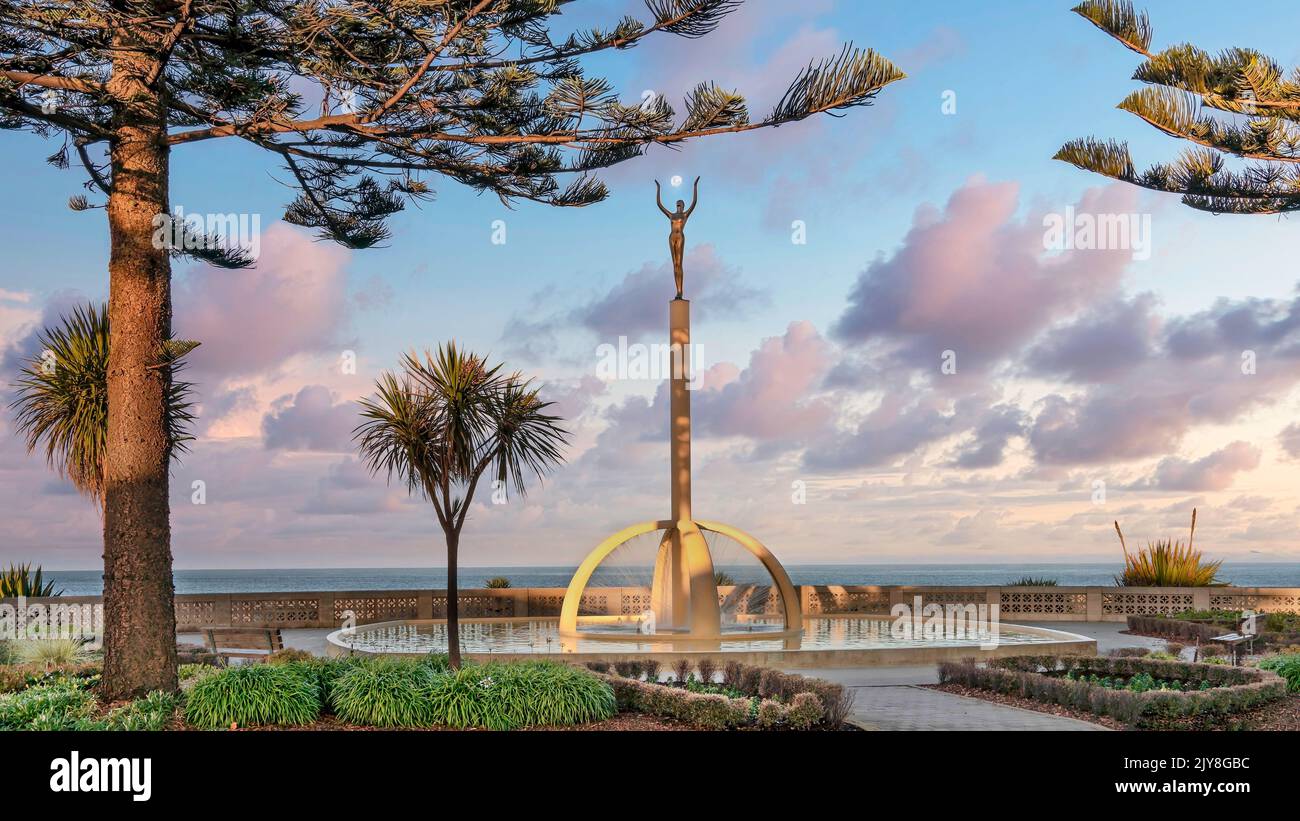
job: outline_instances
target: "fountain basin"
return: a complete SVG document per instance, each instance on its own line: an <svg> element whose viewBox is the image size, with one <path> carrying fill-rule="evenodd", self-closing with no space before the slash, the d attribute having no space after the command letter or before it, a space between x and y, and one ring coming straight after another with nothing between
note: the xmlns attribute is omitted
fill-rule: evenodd
<svg viewBox="0 0 1300 821"><path fill-rule="evenodd" d="M895 638L890 629L892 618L861 615L805 617L802 634L791 638L780 632L758 635L758 628L782 628L779 622L768 626L754 619L755 630L744 636L726 633L718 640L685 639L665 634L610 636L608 623L593 627L606 633L599 638L561 635L557 618L481 618L460 620L461 655L476 661L555 658L578 663L656 658L666 663L679 658L721 656L748 664L796 669L888 665L918 665L970 657L985 658L1030 654L1096 655L1095 639L1054 629L1007 624L1000 625L996 633L961 639L933 638ZM376 623L333 632L327 636L327 650L331 656L358 655L413 657L446 650L446 620L406 620Z"/></svg>

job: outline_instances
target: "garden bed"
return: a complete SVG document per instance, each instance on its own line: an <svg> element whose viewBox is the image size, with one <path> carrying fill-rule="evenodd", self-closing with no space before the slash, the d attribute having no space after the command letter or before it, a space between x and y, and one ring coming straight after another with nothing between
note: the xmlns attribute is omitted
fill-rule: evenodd
<svg viewBox="0 0 1300 821"><path fill-rule="evenodd" d="M551 661L469 664L451 671L444 656L432 655L423 659L346 658L320 659L298 651L283 651L265 663L220 667L190 664L181 667L182 691L178 694L155 693L134 702L104 703L97 697L98 665L84 663L46 668L0 666L0 730L390 730L511 729L613 731L727 729L828 729L841 727L852 699L837 685L769 669L732 664L719 673L710 660L677 664L678 676L662 684L638 679L648 665L621 662L618 669L630 675L591 671Z"/></svg>
<svg viewBox="0 0 1300 821"><path fill-rule="evenodd" d="M993 660L983 667L972 661L939 664L940 683L999 694L1106 718L1132 727L1183 726L1212 726L1286 698L1286 681L1268 670L1134 658L1020 656Z"/></svg>
<svg viewBox="0 0 1300 821"><path fill-rule="evenodd" d="M1171 616L1127 616L1128 633L1205 645L1217 637L1239 631L1241 611L1210 610L1206 611L1187 611ZM1270 613L1257 618L1253 647L1257 651L1300 649L1300 616L1287 613Z"/></svg>
<svg viewBox="0 0 1300 821"><path fill-rule="evenodd" d="M708 730L758 729L763 730L827 730L856 729L846 722L854 701L852 692L833 682L731 661L719 671L714 662L706 658L694 663L682 660L661 680L657 661L628 661L612 665L597 663L587 665L612 686L620 711L631 711L693 724Z"/></svg>

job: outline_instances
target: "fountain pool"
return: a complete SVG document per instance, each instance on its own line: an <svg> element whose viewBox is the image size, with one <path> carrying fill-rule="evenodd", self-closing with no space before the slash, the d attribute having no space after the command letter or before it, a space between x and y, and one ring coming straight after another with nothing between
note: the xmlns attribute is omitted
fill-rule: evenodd
<svg viewBox="0 0 1300 821"><path fill-rule="evenodd" d="M629 629L626 639L562 637L556 618L510 618L462 619L460 627L462 653L468 658L502 660L558 656L577 662L657 657L672 658L720 654L751 664L792 668L852 667L888 664L923 664L967 657L989 657L1035 653L1066 653L1096 655L1096 642L1084 636L1045 628L1003 624L997 630L960 638L895 636L891 618L849 615L805 618L801 637L782 638L779 621L754 619L717 641L643 636ZM327 636L330 655L418 656L447 649L447 628L444 620L411 620L377 623L336 631ZM763 637L764 632L776 632L772 638Z"/></svg>

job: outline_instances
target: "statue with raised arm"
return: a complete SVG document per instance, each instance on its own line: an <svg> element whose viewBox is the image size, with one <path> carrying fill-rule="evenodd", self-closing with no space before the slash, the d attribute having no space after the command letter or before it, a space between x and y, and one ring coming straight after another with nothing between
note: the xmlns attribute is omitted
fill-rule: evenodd
<svg viewBox="0 0 1300 821"><path fill-rule="evenodd" d="M659 210L670 220L669 245L673 263L675 281L677 292L676 299L683 299L683 280L684 226L697 204L699 176L694 181L692 201L689 208L684 208L685 204L683 200L677 200L675 212L667 210L662 203L660 183L656 180L656 199Z"/></svg>

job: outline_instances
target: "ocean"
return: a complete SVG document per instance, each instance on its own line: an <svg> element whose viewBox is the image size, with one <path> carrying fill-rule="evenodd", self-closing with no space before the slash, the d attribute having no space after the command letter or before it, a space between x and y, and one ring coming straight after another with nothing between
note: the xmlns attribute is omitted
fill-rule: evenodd
<svg viewBox="0 0 1300 821"><path fill-rule="evenodd" d="M791 565L786 567L794 585L857 584L900 585L1000 585L1022 576L1053 578L1061 585L1109 585L1123 566L1119 563L1089 564L967 564ZM445 568L306 568L259 570L176 570L174 576L177 593L232 593L445 588ZM566 587L575 567L516 566L462 568L459 577L462 588L482 587L486 579L499 576L508 577L513 587ZM1237 586L1300 587L1300 562L1276 563L1224 562L1219 577ZM101 570L45 571L45 575L55 581L65 595L98 595L102 593ZM591 584L597 586L629 586L648 584L648 570L625 568L596 573ZM758 565L718 567L739 583L767 583Z"/></svg>

